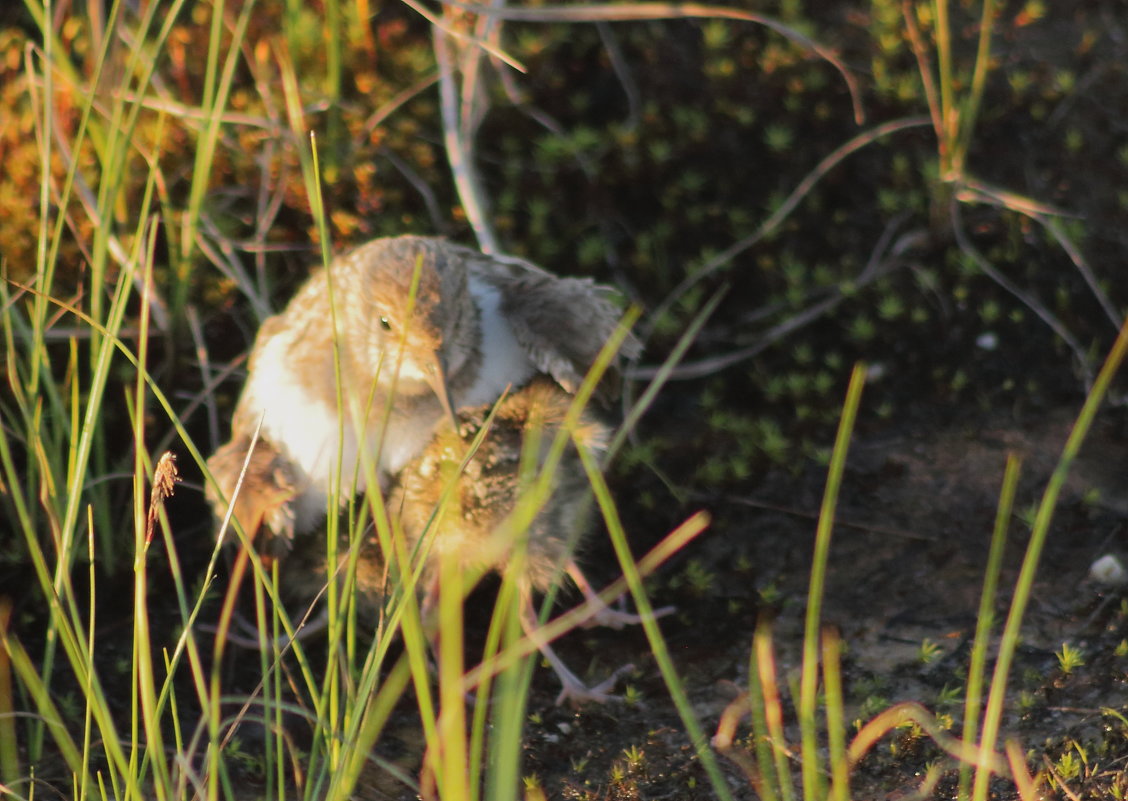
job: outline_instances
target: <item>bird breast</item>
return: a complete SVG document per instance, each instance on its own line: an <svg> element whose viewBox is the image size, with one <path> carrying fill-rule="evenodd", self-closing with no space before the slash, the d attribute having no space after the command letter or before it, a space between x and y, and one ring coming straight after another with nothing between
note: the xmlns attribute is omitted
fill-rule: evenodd
<svg viewBox="0 0 1128 801"><path fill-rule="evenodd" d="M379 461L374 468L383 488L389 476L396 473L425 447L442 412L437 400L431 397L397 398L394 413L380 441L385 398L377 393L368 409L370 387L356 386L356 380L342 363L344 421L339 413L332 353L320 353L318 365L296 370L293 362L294 352L299 351L288 336L277 336L263 343L240 402L247 428L252 431L262 417L261 437L274 445L294 467L298 492L294 501L295 527L299 532L310 530L326 513L326 501L337 464L339 444L341 499L351 498L354 487L359 493L367 487L366 472L361 466L361 445L374 456L379 448Z"/></svg>

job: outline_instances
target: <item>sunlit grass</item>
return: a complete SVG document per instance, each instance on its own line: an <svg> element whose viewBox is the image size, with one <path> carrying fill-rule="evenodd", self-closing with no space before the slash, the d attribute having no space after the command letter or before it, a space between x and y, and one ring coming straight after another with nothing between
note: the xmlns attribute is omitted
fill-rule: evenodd
<svg viewBox="0 0 1128 801"><path fill-rule="evenodd" d="M817 533L808 600L802 679L796 714L802 747L803 798L848 799L850 770L883 736L911 722L953 758L959 774L958 798L982 801L988 797L988 783L994 776L1007 776L1023 801L1039 798L1036 781L1030 776L1019 744L1007 741L1001 754L996 750L1005 711L1006 692L1020 630L1050 522L1066 475L1128 350L1128 326L1126 322L1086 400L1043 495L999 642L993 675L986 677L986 651L990 640L999 570L1018 477L1018 461L1008 458L986 570L978 623L969 666L962 741L952 737L928 710L916 703L897 703L864 724L846 748L837 634L820 631L819 613L829 549L835 497L860 396L862 370L856 369L843 411L842 422L830 462L828 481ZM761 624L756 631L749 673L749 690L727 708L713 743L743 769L761 797L770 800L796 798L791 766L784 756L793 752L783 729L783 709L769 626ZM755 746L752 756L734 745L737 720L749 713ZM929 797L944 772L940 765L931 766L918 789L920 797ZM1081 665L1079 652L1066 643L1057 655L1063 672ZM816 717L817 674L821 667L825 699L825 725ZM826 737L828 758L821 758L821 737ZM985 707L981 699L985 687L988 695ZM827 775L832 779L829 792L825 785Z"/></svg>
<svg viewBox="0 0 1128 801"><path fill-rule="evenodd" d="M536 797L541 785L522 771L523 744L536 646L522 634L516 612L520 561L504 572L479 660L467 663L463 603L482 576L450 559L439 564L444 587L434 625L424 619L417 591L426 555L412 552L378 492L354 499L327 522L326 565L345 564L325 588L328 630L316 644L297 637L302 612L284 604L276 566L267 567L238 527L226 535L235 554L228 574L220 544L197 544L209 557L202 576L185 575L177 552L186 545L148 489L163 439L174 438L184 473L204 468L205 447L191 441L182 412L153 376L190 326L193 299L211 275L208 203L233 153L228 116L249 48L281 76L270 125L290 140L302 173L302 188L324 263L331 259L333 232L321 190L347 157L341 110L348 47L343 31L368 18L361 4L327 3L324 143L306 137L324 106L309 103L296 58L306 11L290 2L283 18L289 49L249 39L257 4L208 18L201 84L186 127L169 108L163 59L176 23L203 7L178 0L144 5L138 18L120 1L106 11L92 56L77 67L59 37L53 4L27 4L43 36L24 56L41 174L33 201L39 209L35 269L27 281L0 283L0 319L7 384L0 438L0 482L19 549L34 573L43 646L19 638L0 599L0 784L18 797L31 797L34 776L70 775L73 798L239 798L252 772L265 798L349 798L373 765L413 792L449 799ZM984 798L989 777L1008 774L1023 799L1034 797L1035 787L1017 743L999 745L1009 672L1057 493L1125 349L1123 332L1092 392L1033 522L1034 531L1003 633L993 676L986 675L1001 556L1018 467L1007 465L968 673L962 737L957 742L923 707L903 703L881 713L847 741L839 638L821 629L820 604L827 571L838 569L829 549L836 497L862 384L856 371L831 458L809 592L798 703L799 752L785 737L786 679L777 674L770 628L763 623L752 636L748 695L725 716L712 745L733 759L764 799L794 799L797 763L804 798L850 798L850 774L863 754L897 726L913 724L935 740L959 775L961 797ZM932 101L940 176L955 187L954 203L991 203L1027 215L1050 231L1079 269L1088 267L1050 208L972 181L965 165L988 75L993 5L985 2L971 84L960 97L943 3L936 3L936 37L941 89ZM642 559L632 558L621 516L595 459L579 450L623 577L602 593L606 602L626 591L644 616L654 612L643 579L705 529L707 516L694 514ZM700 719L659 624L649 615L642 630L686 737L717 798L731 797L730 783L705 733L714 722ZM912 118L877 125L828 154L751 235L706 264L699 277L776 232L819 180L848 156L923 121ZM128 656L129 698L109 697L95 611L98 600L118 591L132 597L129 642L109 643ZM373 754L400 704L412 704L426 743L420 771L411 776ZM354 598L360 542L375 535L393 581L376 621L361 619ZM721 292L692 308L691 323L626 418L610 450L617 451L720 302ZM515 549L551 486L552 471L572 432L565 425L541 471L535 474L499 548ZM258 670L257 687L231 682L234 647L226 639L250 593L259 647L237 661ZM270 311L270 284L236 269L227 274L258 317ZM873 317L897 319L897 297L859 313L851 336L869 342L879 334ZM191 164L167 165L162 149L172 129L189 132ZM578 394L570 423L573 427L617 345L613 340ZM88 265L79 292L58 279L75 244ZM583 621L583 607L545 622L543 636L558 638ZM155 592L175 599L176 632L150 614ZM738 717L751 715L751 757L733 742ZM1081 654L1065 643L1059 656L1062 672L1080 667ZM80 692L77 712L56 700L62 685ZM295 718L310 729L309 742L299 744L288 730ZM791 144L782 125L767 129L768 144ZM782 435L769 448L783 461L793 452ZM338 494L347 496L357 477L337 475ZM1055 768L1064 778L1076 766L1067 753ZM600 14L631 15L631 6L607 6ZM775 332L782 337L803 323L795 316ZM934 787L940 769L928 771L923 787ZM636 749L625 754L627 765L644 761ZM379 486L369 459L366 486Z"/></svg>
<svg viewBox="0 0 1128 801"><path fill-rule="evenodd" d="M365 636L345 594L357 566L353 559L342 583L330 579L325 596L329 622L324 663L315 664L279 598L276 569L267 569L236 524L234 566L219 608L216 637L205 639L197 628L211 588L220 577L217 543L202 583L189 584L176 559L177 543L161 510L146 504L150 460L148 408L154 396L202 470L201 450L192 443L147 370L136 369L126 401L131 421L133 616L129 701L125 715L112 710L101 684L93 622L99 555L91 550L104 508L80 490L107 464L103 411L117 361L144 366L151 360L152 310L159 307L153 280L158 219L141 213L105 305L100 290L88 311L50 296L57 248L45 242L34 290L4 284L4 330L18 426L0 440L6 486L21 489L12 495L29 555L50 605L45 654L33 657L4 627L4 675L11 669L36 715L22 726L8 720L9 744L23 742L29 767L58 753L76 778L76 797L98 794L127 798L240 798L242 759L261 761L265 797L349 798L396 704L412 690L429 744L421 781L444 798L478 798L486 786L495 798L512 797L520 785L521 737L533 649L513 629L511 580L503 584L497 612L501 637L486 651L500 666L468 675L462 660L462 602L477 578L445 572L436 634L420 616L414 585L422 568L376 494L343 520L345 542L358 545L373 521L398 583L387 599L375 637ZM236 49L220 57L221 29L216 16L210 39L202 132L185 217L162 221L180 247L171 289L173 324L183 315L201 205L227 100ZM242 698L228 688L229 638L242 577L250 578L259 633L259 687ZM132 121L142 104L124 105L101 133L121 154L102 165L99 187L103 220L121 203ZM88 727L77 739L52 700L56 643L61 643L71 675L83 690ZM170 578L184 630L167 652L148 612L152 592ZM319 221L324 260L328 261L330 238L320 200L320 173L315 158L304 160L312 215ZM48 354L50 327L65 318L75 333L62 372ZM149 563L154 531L145 522L157 519L172 571L159 579ZM283 715L302 715L313 732L308 751L299 752L287 733ZM70 568L84 555L91 563L90 598L79 597L70 579ZM118 246L109 225L90 245L94 262L105 266ZM17 788L27 781L19 761L7 748L1 765L5 786ZM154 158L140 208L151 208L154 189L168 181ZM295 79L287 82L294 133L304 130ZM146 40L149 19L141 21L142 49L159 49L177 6L162 29ZM243 721L261 723L262 741L235 745ZM338 520L330 518L326 564L337 564ZM41 128L47 164L55 130L49 103ZM122 335L132 302L141 303L133 342ZM438 640L438 696L433 696L428 650ZM468 729L465 693L476 685L481 696ZM577 398L577 416L600 376L596 370ZM89 377L80 370L81 347L90 349L94 371ZM89 538L78 539L80 508L89 512ZM234 44L245 32L250 4L236 21ZM150 75L144 74L138 86L127 69L128 88L143 95ZM61 414L43 415L40 396L54 400ZM554 466L549 464L536 488L542 501ZM175 693L175 677L182 676L193 697ZM42 520L55 523L52 539L40 539ZM54 179L44 172L42 197L50 197ZM486 709L500 733L486 738ZM617 344L612 342L599 364L605 370ZM102 266L92 273L96 287L109 272ZM34 479L45 485L66 490L41 492ZM393 643L403 643L402 654L391 657ZM551 637L576 625L565 620ZM65 230L61 223L52 230L57 242Z"/></svg>

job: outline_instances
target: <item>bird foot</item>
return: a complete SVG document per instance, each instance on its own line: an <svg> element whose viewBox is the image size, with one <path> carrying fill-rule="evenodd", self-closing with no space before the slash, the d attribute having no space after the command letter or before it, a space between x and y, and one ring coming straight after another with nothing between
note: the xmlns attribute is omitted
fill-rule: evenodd
<svg viewBox="0 0 1128 801"><path fill-rule="evenodd" d="M624 600L621 595L617 600L618 609L613 609L599 597L577 563L570 559L565 566L565 570L582 593L585 599L585 605L591 612L591 616L579 625L586 628L602 626L618 630L627 625L638 625L644 620L643 616L625 611L623 607ZM652 611L655 619L671 614L677 609L671 605Z"/></svg>
<svg viewBox="0 0 1128 801"><path fill-rule="evenodd" d="M618 630L627 625L637 625L643 622L644 616L635 613L631 613L621 609L614 609L606 605L600 604L601 608L588 620L583 623L583 627L589 628L600 626ZM653 610L653 620L672 614L677 610L673 605Z"/></svg>
<svg viewBox="0 0 1128 801"><path fill-rule="evenodd" d="M232 622L225 635L225 642L235 646L252 650L260 650L260 642L258 638L258 628L248 621L242 615L235 613L232 617ZM219 634L219 626L212 624L197 624L195 629L206 634L215 635Z"/></svg>
<svg viewBox="0 0 1128 801"><path fill-rule="evenodd" d="M588 687L569 670L555 665L554 666L563 686L555 702L558 707L567 701L575 705L592 702L599 703L605 703L613 701L623 701L622 697L611 692L615 687L620 677L634 670L634 664L626 664L614 671L611 676L595 686Z"/></svg>
<svg viewBox="0 0 1128 801"><path fill-rule="evenodd" d="M258 627L237 612L233 617L233 622L225 637L225 642L245 649L258 651L263 649L264 641L260 639ZM328 614L323 609L319 614L306 621L299 623L293 638L284 634L278 637L275 644L280 652L288 649L294 641L303 642L325 630L328 624ZM218 627L208 624L203 624L196 627L201 631L212 634L218 633ZM270 650L271 642L269 636L265 641L266 648Z"/></svg>

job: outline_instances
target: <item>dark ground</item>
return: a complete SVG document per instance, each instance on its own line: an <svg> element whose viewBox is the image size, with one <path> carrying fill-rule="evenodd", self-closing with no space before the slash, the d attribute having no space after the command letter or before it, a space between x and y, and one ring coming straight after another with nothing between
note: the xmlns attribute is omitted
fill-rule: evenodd
<svg viewBox="0 0 1128 801"><path fill-rule="evenodd" d="M840 632L845 644L846 721L867 720L891 702L918 701L940 716L955 716L952 734L959 734L962 691L943 699L944 691L962 688L1005 458L1011 452L1024 460L1016 510L1029 510L1039 498L1073 421L1072 410L1061 409L1033 415L991 414L932 429L892 425L861 434L853 445L834 532L823 620ZM1062 495L1038 575L1012 675L1002 738L1016 738L1031 759L1032 773L1081 748L1089 763L1063 783L1079 798L1110 798L1127 783L1128 727L1120 717L1128 706L1128 607L1124 587L1098 583L1088 575L1091 563L1106 553L1128 558L1124 513L1126 447L1116 414L1108 414L1097 426ZM753 628L760 614L772 619L781 681L798 680L804 609L821 478L813 469L807 476L772 476L751 496L717 501L715 524L651 585L653 601L677 603L678 613L661 625L699 719L711 735L724 709L746 685ZM554 706L558 684L547 668L536 672L529 708L525 774L536 773L549 799L681 799L713 797L641 633L597 630L573 632L558 644L564 658L590 680L598 681L618 665L633 661L637 670L626 678L641 701L571 708ZM926 767L943 756L925 737L901 730L886 737L853 773L854 798L901 799L918 787ZM997 631L1005 617L1030 527L1017 516L1012 520L997 604ZM378 753L410 770L417 769L421 743L411 714L406 713ZM360 798L411 798L375 770ZM737 765L723 761L735 798L757 797ZM1055 654L1066 642L1082 651L1085 665L1064 674ZM597 566L610 552L596 544L587 561L601 578L614 575ZM786 688L787 732L797 750L798 731ZM993 798L1016 798L1012 785L997 780ZM941 781L935 797L953 796L954 772ZM738 748L751 749L746 726L739 730ZM920 656L926 640L936 645L929 662ZM695 591L686 575L708 575ZM1042 788L1047 797L1074 797Z"/></svg>
<svg viewBox="0 0 1128 801"><path fill-rule="evenodd" d="M927 126L870 146L831 172L774 236L743 253L683 298L664 321L649 318L683 276L760 224L815 163L856 133L845 91L827 67L752 25L733 29L723 38L702 22L616 26L640 105L624 107L624 79L610 68L605 43L592 27L557 30L519 51L531 68L523 88L572 138L546 133L520 111L498 102L479 135L479 155L505 246L559 273L590 274L618 285L644 309L648 362L659 361L712 292L727 283L730 292L686 359L699 361L748 346L858 275L890 226L924 236L888 273L829 312L749 359L665 389L617 466L613 485L637 554L698 508L713 513L713 525L649 583L652 600L679 608L661 625L698 717L709 735L738 691L746 686L753 627L761 616L772 618L782 682L797 675L812 545L829 450L851 364L861 359L882 369L866 389L837 513L823 620L842 633L848 721L869 719L888 703L915 699L938 714L960 715L943 690L961 686L1007 452L1023 456L1023 473L996 608L1005 615L1036 504L1084 396L1076 359L1026 306L970 265L954 245L935 181L936 142ZM1083 752L1088 762L1046 797L1103 799L1128 790L1128 593L1088 578L1089 565L1107 553L1128 561L1128 425L1122 400L1113 399L1092 434L1054 515L1010 685L1005 735L1018 738L1036 771ZM976 178L1063 208L1114 303L1124 306L1128 169L1128 7L1112 0L1041 9L1039 4L1004 4L995 38L995 67L968 159ZM631 661L640 703L558 709L554 676L542 668L534 676L525 758L549 797L587 801L713 797L640 631L583 630L563 637L558 650L590 682ZM327 184L340 245L380 234L435 231L472 241L462 217L436 220L385 157L389 151L419 168L442 209L455 208L432 102L413 103L342 158L377 167ZM970 239L1018 286L1050 308L1098 363L1115 333L1061 248L1026 217L983 205L961 206ZM890 47L877 44L900 25L897 8L839 3L814 26L862 77L870 123L926 113L912 54L899 32ZM940 754L926 739L898 731L860 764L852 782L858 799L903 799ZM197 292L213 366L236 360L250 346L255 319L232 287L208 285ZM314 261L303 192L295 178L273 231L296 250L274 261L276 309ZM375 19L389 92L419 77L386 54L426 40L427 27L389 3ZM179 549L196 567L210 547L211 521L189 483L171 504ZM243 235L258 182L276 179L232 156L224 181L233 241ZM411 774L418 770L420 741L408 698L379 752ZM195 354L184 347L163 365L161 377L184 403L199 390ZM612 550L597 535L586 558L597 584L615 579ZM130 631L125 598L104 600L101 637ZM412 793L375 772L365 778L359 798L410 798ZM128 681L128 653L106 650L106 682ZM1065 675L1055 655L1065 642L1082 650L1085 664ZM756 797L739 767L721 759L736 798ZM224 437L197 414L187 425L201 444ZM20 633L35 646L38 609L27 602ZM956 50L966 60L976 28L965 18ZM367 114L388 97L360 97L343 104ZM227 413L240 382L231 380L216 395ZM9 588L32 580L19 564L3 577ZM788 735L797 743L793 710L787 701ZM1015 798L1011 785L999 782L997 799ZM925 639L936 645L931 662L920 658ZM996 349L980 346L984 333L996 335ZM948 778L936 796L954 795ZM746 724L736 745L749 748Z"/></svg>
<svg viewBox="0 0 1128 801"><path fill-rule="evenodd" d="M1072 422L1072 409L1033 415L991 414L934 429L889 427L859 436L853 447L834 534L823 620L840 631L846 646L847 720L867 719L875 697L891 703L915 699L936 712L958 713L958 706L936 704L943 687L960 687L974 629L988 546L1006 455L1012 451L1024 459L1017 509L1026 509L1039 499ZM1124 559L1128 546L1123 518L1126 449L1118 424L1106 420L1094 433L1059 504L1026 619L1012 681L1004 737L1016 737L1024 748L1053 760L1079 742L1091 760L1084 773L1066 784L1082 798L1101 798L1124 785L1128 751L1128 727L1104 711L1128 706L1128 656L1113 653L1128 635L1124 589L1100 585L1088 577L1090 563L1109 552ZM815 476L766 482L749 507L745 497L717 505L718 521L685 556L713 576L710 592L697 598L677 588L657 593L657 602L676 601L680 614L663 627L700 719L712 728L737 687L745 687L752 630L758 612L772 613L781 676L798 676L808 571L821 485ZM543 724L530 726L530 766L541 775L552 798L708 798L686 786L688 775L704 785L640 636L633 650L618 636L588 635L602 671L619 659L640 665L645 708L584 709L574 715L551 708L552 684L540 680L531 709L545 708ZM924 766L939 757L936 749L919 742L893 756L882 746L861 765L852 784L857 798L895 798L915 788ZM1000 627L1004 619L1029 528L1013 519L996 608ZM609 780L610 768L632 746L646 752L644 767L629 777L633 790ZM1086 664L1067 677L1054 654L1067 642L1083 651ZM754 797L740 771L728 764L737 797ZM572 635L567 652L579 665L584 661L583 635ZM919 654L924 640L937 644L937 657L926 665ZM563 753L571 763L588 760L581 778L560 759ZM772 604L763 604L758 591L773 588ZM1091 488L1108 500L1084 501Z"/></svg>

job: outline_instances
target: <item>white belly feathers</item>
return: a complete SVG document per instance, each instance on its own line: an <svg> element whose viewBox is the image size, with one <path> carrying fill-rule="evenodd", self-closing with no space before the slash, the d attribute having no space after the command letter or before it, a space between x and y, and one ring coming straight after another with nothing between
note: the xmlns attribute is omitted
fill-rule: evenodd
<svg viewBox="0 0 1128 801"><path fill-rule="evenodd" d="M404 416L393 416L381 444L379 427L383 419L382 407L374 410L362 422L360 405L368 401L367 388L350 387L348 376L341 376L345 384L344 401L355 413L347 413L342 427L336 406L303 384L311 377L289 365L292 337L280 334L267 342L247 382L248 408L262 413L261 436L275 445L295 467L302 485L294 501L295 527L299 532L311 529L326 514L331 478L340 452L342 501L367 487L365 471L361 466L359 442L364 441L368 454L381 453L376 473L384 490L390 479L426 447L442 414L436 399L426 398ZM481 331L479 371L467 390L454 398L457 408L471 408L494 402L506 388L519 389L537 372L501 314L498 289L471 277L469 289L478 308ZM327 374L319 377L333 385L332 354L326 354Z"/></svg>

